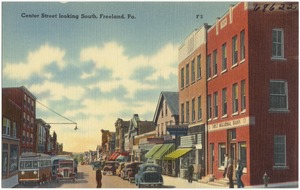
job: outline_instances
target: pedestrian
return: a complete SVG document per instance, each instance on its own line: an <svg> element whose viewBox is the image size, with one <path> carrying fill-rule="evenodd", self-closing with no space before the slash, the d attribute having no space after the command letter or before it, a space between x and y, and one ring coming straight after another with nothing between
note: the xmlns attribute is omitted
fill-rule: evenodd
<svg viewBox="0 0 300 190"><path fill-rule="evenodd" d="M238 188L244 188L244 185L241 178L243 174L243 169L244 167L240 160L237 161L236 176Z"/></svg>
<svg viewBox="0 0 300 190"><path fill-rule="evenodd" d="M228 159L227 175L227 176L229 180L229 188L234 188L233 179L233 162L231 158Z"/></svg>
<svg viewBox="0 0 300 190"><path fill-rule="evenodd" d="M188 182L191 183L192 183L194 170L194 167L192 163L190 163L188 167Z"/></svg>
<svg viewBox="0 0 300 190"><path fill-rule="evenodd" d="M223 176L225 179L226 176L228 164L228 156L225 152L224 157L224 171Z"/></svg>
<svg viewBox="0 0 300 190"><path fill-rule="evenodd" d="M96 188L101 188L102 186L102 174L100 168L97 168L96 172L96 176L97 186Z"/></svg>

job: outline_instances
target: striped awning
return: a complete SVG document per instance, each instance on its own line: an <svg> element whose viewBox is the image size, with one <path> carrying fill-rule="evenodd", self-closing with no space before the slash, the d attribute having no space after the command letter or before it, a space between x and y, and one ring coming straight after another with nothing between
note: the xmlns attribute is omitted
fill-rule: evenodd
<svg viewBox="0 0 300 190"><path fill-rule="evenodd" d="M168 154L164 157L164 160L174 160L184 155L193 149L191 148L182 148L178 149Z"/></svg>
<svg viewBox="0 0 300 190"><path fill-rule="evenodd" d="M174 151L175 148L173 143L169 144L165 144L151 157L154 159L159 160L163 160L164 156L167 154L172 153L170 152Z"/></svg>
<svg viewBox="0 0 300 190"><path fill-rule="evenodd" d="M153 154L155 154L163 145L164 144L160 144L156 145L149 150L145 155L146 158L152 158Z"/></svg>

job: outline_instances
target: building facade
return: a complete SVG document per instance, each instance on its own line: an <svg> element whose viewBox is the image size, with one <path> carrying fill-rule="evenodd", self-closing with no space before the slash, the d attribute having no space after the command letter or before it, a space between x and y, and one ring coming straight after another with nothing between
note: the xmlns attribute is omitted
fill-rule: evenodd
<svg viewBox="0 0 300 190"><path fill-rule="evenodd" d="M208 131L208 173L218 179L223 178L225 152L234 162L235 167L238 159L245 166L243 178L245 185L263 184L262 176L266 172L272 183L298 181L298 107L298 3L267 3L243 2L231 7L222 18L218 18L215 24L208 30L207 57L207 109Z"/></svg>
<svg viewBox="0 0 300 190"><path fill-rule="evenodd" d="M28 89L23 86L19 87L11 88L2 88L2 93L4 94L21 108L22 116L22 122L20 125L20 132L21 136L20 143L20 154L23 152L31 152L35 151L35 133L36 105L36 98Z"/></svg>
<svg viewBox="0 0 300 190"><path fill-rule="evenodd" d="M130 122L128 121L124 121L124 120L120 118L119 117L115 123L116 138L115 149L116 151L123 152L125 151L125 143L124 134L128 131L129 125Z"/></svg>
<svg viewBox="0 0 300 190"><path fill-rule="evenodd" d="M19 169L18 164L19 160L20 138L20 130L22 122L22 114L21 107L14 103L6 94L2 94L2 152L2 179L1 177L2 183L2 188L10 188L16 186L18 183L18 173Z"/></svg>
<svg viewBox="0 0 300 190"><path fill-rule="evenodd" d="M40 119L36 119L36 137L36 145L35 152L40 153L46 153L47 134L47 125L45 121L39 118Z"/></svg>
<svg viewBox="0 0 300 190"><path fill-rule="evenodd" d="M182 138L182 140L188 141L182 144L190 144L191 151L194 156L191 156L189 162L194 163L198 172L197 179L206 174L206 158L207 152L206 148L207 134L207 115L206 111L207 93L206 67L207 53L207 31L210 26L205 23L203 26L195 30L186 38L184 42L179 48L178 82L179 92L179 123L183 125L184 124L188 126L188 137ZM195 142L188 142L193 138Z"/></svg>

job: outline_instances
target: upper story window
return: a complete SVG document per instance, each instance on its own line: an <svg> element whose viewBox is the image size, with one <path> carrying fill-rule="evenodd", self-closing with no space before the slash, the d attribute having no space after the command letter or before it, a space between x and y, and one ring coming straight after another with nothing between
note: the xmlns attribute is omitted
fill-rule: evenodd
<svg viewBox="0 0 300 190"><path fill-rule="evenodd" d="M198 120L202 120L202 114L201 101L201 96L199 96L198 99Z"/></svg>
<svg viewBox="0 0 300 190"><path fill-rule="evenodd" d="M198 55L197 58L197 78L200 79L201 77L201 55Z"/></svg>
<svg viewBox="0 0 300 190"><path fill-rule="evenodd" d="M284 33L283 29L273 29L272 32L272 58L284 58Z"/></svg>
<svg viewBox="0 0 300 190"><path fill-rule="evenodd" d="M240 59L243 60L245 59L245 31L243 30L240 34Z"/></svg>
<svg viewBox="0 0 300 190"><path fill-rule="evenodd" d="M181 107L181 123L184 123L184 104L182 102Z"/></svg>
<svg viewBox="0 0 300 190"><path fill-rule="evenodd" d="M227 88L223 88L225 89L222 89L222 116L226 116L227 114Z"/></svg>
<svg viewBox="0 0 300 190"><path fill-rule="evenodd" d="M213 98L214 106L214 118L217 118L218 116L218 92L215 92L213 95L214 100Z"/></svg>
<svg viewBox="0 0 300 190"><path fill-rule="evenodd" d="M17 129L16 122L13 122L12 135L14 137L18 136L17 135Z"/></svg>
<svg viewBox="0 0 300 190"><path fill-rule="evenodd" d="M242 111L246 110L246 93L245 80L242 80L241 83L241 109Z"/></svg>
<svg viewBox="0 0 300 190"><path fill-rule="evenodd" d="M207 57L207 79L211 78L211 57L209 54Z"/></svg>
<svg viewBox="0 0 300 190"><path fill-rule="evenodd" d="M192 120L194 123L195 119L195 99L192 99Z"/></svg>
<svg viewBox="0 0 300 190"><path fill-rule="evenodd" d="M284 135L275 135L274 138L274 165L277 166L286 166L286 136Z"/></svg>
<svg viewBox="0 0 300 190"><path fill-rule="evenodd" d="M222 46L222 71L226 70L227 68L227 49L226 44L225 42Z"/></svg>
<svg viewBox="0 0 300 190"><path fill-rule="evenodd" d="M10 129L11 127L10 120L4 117L3 118L3 123L2 130L2 134L5 135L9 136L10 134Z"/></svg>
<svg viewBox="0 0 300 190"><path fill-rule="evenodd" d="M189 64L187 64L186 67L186 86L189 85Z"/></svg>
<svg viewBox="0 0 300 190"><path fill-rule="evenodd" d="M214 50L213 55L213 74L214 76L217 75L217 66L218 68L217 63L217 50Z"/></svg>
<svg viewBox="0 0 300 190"><path fill-rule="evenodd" d="M286 81L282 80L271 80L270 83L270 110L280 111L283 110L287 110L288 108L288 86Z"/></svg>
<svg viewBox="0 0 300 190"><path fill-rule="evenodd" d="M232 39L232 64L233 66L237 64L238 58L237 40L237 36L234 36Z"/></svg>
<svg viewBox="0 0 300 190"><path fill-rule="evenodd" d="M181 69L181 75L180 73L181 77L180 75L181 79L181 88L184 88L184 68Z"/></svg>
<svg viewBox="0 0 300 190"><path fill-rule="evenodd" d="M168 115L168 111L167 102L165 102L165 115L167 116Z"/></svg>
<svg viewBox="0 0 300 190"><path fill-rule="evenodd" d="M191 65L191 82L195 82L195 61L193 58Z"/></svg>
<svg viewBox="0 0 300 190"><path fill-rule="evenodd" d="M186 104L186 122L189 123L189 101L187 101Z"/></svg>
<svg viewBox="0 0 300 190"><path fill-rule="evenodd" d="M211 99L211 95L208 95L207 97L207 101L208 115L208 117L207 115L208 119L211 119L212 117L212 106Z"/></svg>
<svg viewBox="0 0 300 190"><path fill-rule="evenodd" d="M232 106L233 114L237 113L238 111L238 85L236 82L234 85L233 83L232 90Z"/></svg>

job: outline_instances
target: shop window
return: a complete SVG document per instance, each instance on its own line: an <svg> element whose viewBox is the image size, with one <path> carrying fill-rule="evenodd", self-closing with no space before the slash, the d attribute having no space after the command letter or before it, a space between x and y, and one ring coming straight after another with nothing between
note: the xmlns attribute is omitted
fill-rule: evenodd
<svg viewBox="0 0 300 190"><path fill-rule="evenodd" d="M225 160L226 148L226 144L224 143L220 143L218 146L218 151L219 153L218 158L219 156L218 163L218 167L220 168L224 166L225 164Z"/></svg>
<svg viewBox="0 0 300 190"><path fill-rule="evenodd" d="M246 167L247 163L246 154L247 151L246 146L246 142L239 142L238 145L238 158L241 162L244 167Z"/></svg>
<svg viewBox="0 0 300 190"><path fill-rule="evenodd" d="M3 116L3 121L2 134L5 135L9 136L10 135L10 131L11 125L10 127L11 123L10 125L10 120L4 117Z"/></svg>
<svg viewBox="0 0 300 190"><path fill-rule="evenodd" d="M18 145L10 145L10 156L9 161L10 159L10 164L9 171L12 172L13 172L18 170Z"/></svg>

